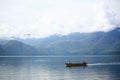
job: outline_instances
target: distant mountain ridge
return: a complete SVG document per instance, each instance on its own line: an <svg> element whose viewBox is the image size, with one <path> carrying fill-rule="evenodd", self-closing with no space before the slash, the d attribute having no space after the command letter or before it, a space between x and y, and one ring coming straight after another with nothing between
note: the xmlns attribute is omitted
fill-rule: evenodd
<svg viewBox="0 0 120 80"><path fill-rule="evenodd" d="M9 42L5 44L0 46L0 55L33 55L62 55L60 56L69 55L105 55L110 55L115 54L120 55L120 29L119 27L107 32L103 32L85 33L74 33L67 35L62 36L60 35L54 35L46 38L40 39L19 39L8 41Z"/></svg>
<svg viewBox="0 0 120 80"><path fill-rule="evenodd" d="M1 55L5 55L9 56L13 55L11 56L16 55L22 56L21 55L23 56L34 55L38 53L37 50L38 49L34 49L36 48L30 46L18 41L14 40L11 40L9 41L4 45L1 47L2 51L3 51Z"/></svg>
<svg viewBox="0 0 120 80"><path fill-rule="evenodd" d="M73 33L65 36L55 37L51 38L50 36L45 42L38 42L40 43L36 45L37 48L43 52L41 53L47 54L47 55L51 54L56 55L54 54L61 55L82 55L86 54L88 55L95 54L93 55L102 54L117 54L115 53L119 54L120 52L120 28L117 28L113 30L108 32L103 32L87 33ZM45 44L46 43L48 44Z"/></svg>

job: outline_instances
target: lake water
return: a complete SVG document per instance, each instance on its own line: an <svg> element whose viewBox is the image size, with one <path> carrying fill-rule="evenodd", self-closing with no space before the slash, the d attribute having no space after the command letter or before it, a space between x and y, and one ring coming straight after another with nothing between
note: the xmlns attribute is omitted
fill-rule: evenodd
<svg viewBox="0 0 120 80"><path fill-rule="evenodd" d="M11 57L7 57L1 56L0 59L0 80L120 80L120 56L106 56L100 55L98 56L83 56L65 57L60 57L54 56L48 57L42 56L30 57L26 57L20 56L22 57L14 57L16 56ZM69 61L77 63L84 61L88 62L88 66L84 68L82 67L75 67L67 68L65 67L65 63Z"/></svg>

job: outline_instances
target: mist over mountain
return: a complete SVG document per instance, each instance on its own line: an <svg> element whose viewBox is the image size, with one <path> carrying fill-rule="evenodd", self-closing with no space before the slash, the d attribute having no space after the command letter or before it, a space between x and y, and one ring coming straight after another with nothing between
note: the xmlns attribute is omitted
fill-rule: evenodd
<svg viewBox="0 0 120 80"><path fill-rule="evenodd" d="M108 32L103 32L85 33L72 33L68 35L54 35L46 38L32 39L22 39L16 38L18 39L8 41L8 43L6 39L6 44L1 45L0 48L0 55L59 55L63 56L68 55L110 55L115 54L119 55L120 53L120 28L116 28ZM3 39L2 41L4 41ZM2 43L1 41L0 43Z"/></svg>

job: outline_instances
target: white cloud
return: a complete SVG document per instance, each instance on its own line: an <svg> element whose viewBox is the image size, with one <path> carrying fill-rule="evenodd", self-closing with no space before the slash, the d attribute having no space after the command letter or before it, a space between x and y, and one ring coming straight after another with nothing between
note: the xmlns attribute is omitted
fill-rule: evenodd
<svg viewBox="0 0 120 80"><path fill-rule="evenodd" d="M68 34L72 32L85 32L104 31L108 31L113 28L120 23L120 12L119 10L120 8L118 3L120 2L119 0L105 0L107 1L101 0L57 0L2 0L0 2L0 37L8 37L12 36L19 37L23 37L27 34L31 34L31 37L37 37L35 38L41 37L45 37L54 34Z"/></svg>

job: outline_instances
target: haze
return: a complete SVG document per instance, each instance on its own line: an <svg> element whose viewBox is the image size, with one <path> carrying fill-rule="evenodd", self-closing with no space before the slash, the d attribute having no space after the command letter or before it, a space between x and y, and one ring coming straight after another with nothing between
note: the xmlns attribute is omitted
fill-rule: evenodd
<svg viewBox="0 0 120 80"><path fill-rule="evenodd" d="M120 21L120 5L119 7L120 0L0 0L0 38L6 38L15 37L24 38L28 37L33 38L37 38L46 37L51 35L58 34L64 35L75 32L84 32L84 33L100 31L108 31L116 27L119 27Z"/></svg>

